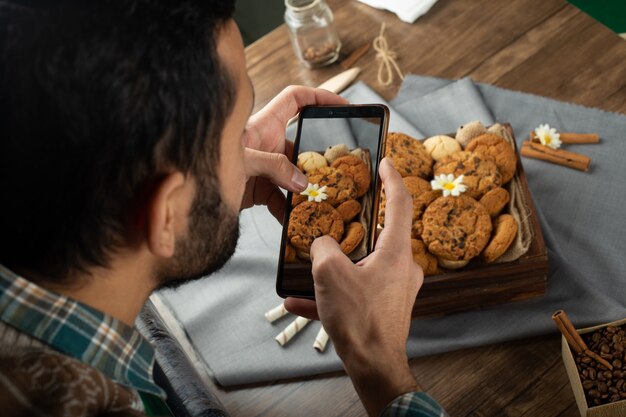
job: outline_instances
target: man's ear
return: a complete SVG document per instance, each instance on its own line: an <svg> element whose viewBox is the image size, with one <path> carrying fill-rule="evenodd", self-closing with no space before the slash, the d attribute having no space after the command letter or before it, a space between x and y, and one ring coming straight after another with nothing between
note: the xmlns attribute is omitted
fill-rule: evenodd
<svg viewBox="0 0 626 417"><path fill-rule="evenodd" d="M174 255L177 232L177 229L181 227L176 222L181 222L185 214L185 207L190 207L190 202L182 201L186 195L183 191L185 183L185 177L182 173L177 171L162 178L154 189L147 209L148 215L146 226L146 239L149 250L155 255L160 257L168 258ZM191 193L191 199L194 193Z"/></svg>

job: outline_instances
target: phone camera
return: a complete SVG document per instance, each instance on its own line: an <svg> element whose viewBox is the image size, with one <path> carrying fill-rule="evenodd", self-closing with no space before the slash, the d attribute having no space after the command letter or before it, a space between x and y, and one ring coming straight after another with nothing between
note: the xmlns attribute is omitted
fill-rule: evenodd
<svg viewBox="0 0 626 417"><path fill-rule="evenodd" d="M329 111L329 115L333 115L333 111Z"/></svg>

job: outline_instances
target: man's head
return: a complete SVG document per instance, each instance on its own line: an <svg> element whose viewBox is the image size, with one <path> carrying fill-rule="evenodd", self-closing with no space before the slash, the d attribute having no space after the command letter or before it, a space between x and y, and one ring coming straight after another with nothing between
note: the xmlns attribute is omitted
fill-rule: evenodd
<svg viewBox="0 0 626 417"><path fill-rule="evenodd" d="M161 260L154 266L161 285L167 280L201 276L221 266L233 252L237 236L237 212L246 177L243 171L241 134L251 107L251 89L245 70L241 41L232 19L233 1L188 1L144 0L109 2L83 0L49 1L36 5L0 6L0 194L3 198L0 207L0 263L31 270L48 279L61 281L95 267L108 267L112 258L123 249L144 244Z"/></svg>

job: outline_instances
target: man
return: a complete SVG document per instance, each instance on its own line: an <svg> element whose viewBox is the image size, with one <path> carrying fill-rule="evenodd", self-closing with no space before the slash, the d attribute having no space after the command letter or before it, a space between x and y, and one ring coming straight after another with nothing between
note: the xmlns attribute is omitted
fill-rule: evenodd
<svg viewBox="0 0 626 417"><path fill-rule="evenodd" d="M152 290L203 277L220 268L234 252L238 234L238 211L262 203L279 219L285 203L278 186L297 192L305 188L306 178L287 160L284 124L305 104L344 104L344 99L320 89L288 87L262 110L250 117L254 94L246 69L240 34L232 18L233 1L165 1L132 0L113 2L69 0L57 2L32 2L0 5L1 36L0 93L0 188L3 198L0 215L0 376L0 407L5 415L140 415L164 393L152 380L153 350L131 326ZM384 160L379 171L387 193L387 222L374 253L355 266L330 238L319 238L311 248L317 303L289 298L285 303L292 312L322 320L369 415L443 415L439 405L419 390L407 364L405 348L412 306L424 276L412 259L410 245L411 200L392 166Z"/></svg>

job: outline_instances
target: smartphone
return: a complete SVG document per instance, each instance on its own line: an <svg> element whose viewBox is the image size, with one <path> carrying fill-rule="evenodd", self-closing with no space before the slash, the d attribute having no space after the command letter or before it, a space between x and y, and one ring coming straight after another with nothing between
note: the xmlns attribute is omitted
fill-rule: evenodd
<svg viewBox="0 0 626 417"><path fill-rule="evenodd" d="M309 185L303 193L288 193L278 265L276 290L280 297L314 298L314 290L309 253L313 240L323 235L329 235L339 242L341 250L354 262L358 262L373 251L375 243L379 201L381 186L378 176L379 163L385 153L385 146L389 117L389 108L380 104L333 106L307 106L302 109L299 116L292 161L308 178Z"/></svg>

